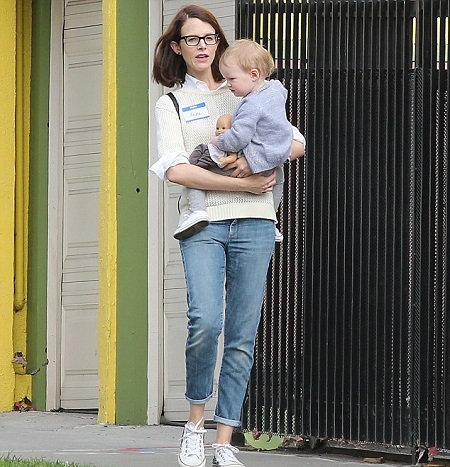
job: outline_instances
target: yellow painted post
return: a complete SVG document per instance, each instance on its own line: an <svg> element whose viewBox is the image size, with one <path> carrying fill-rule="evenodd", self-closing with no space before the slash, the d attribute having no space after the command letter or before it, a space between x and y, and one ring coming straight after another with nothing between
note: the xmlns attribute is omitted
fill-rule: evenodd
<svg viewBox="0 0 450 467"><path fill-rule="evenodd" d="M99 408L98 421L102 423L115 423L116 415L116 319L117 297L117 228L116 205L116 155L117 125L116 96L117 92L116 73L116 17L117 7L116 0L104 0L103 5L103 60L102 149L100 199L99 255L99 289L100 299L99 304L98 335L99 373Z"/></svg>
<svg viewBox="0 0 450 467"><path fill-rule="evenodd" d="M13 355L13 327L14 275L14 199L15 177L15 109L16 93L15 84L16 62L16 0L2 0L2 12L0 16L0 49L2 53L0 57L1 66L0 81L0 158L1 162L0 179L0 320L0 411L13 410L15 377L12 361Z"/></svg>
<svg viewBox="0 0 450 467"><path fill-rule="evenodd" d="M29 144L30 122L30 86L31 64L31 22L32 0L16 0L16 22L17 26L16 59L16 166L15 241L15 286L13 336L13 352L22 352L27 359L27 301L26 297L27 283L27 271L28 233L27 222L28 218L29 182ZM16 374L15 381L15 389L14 402L27 400L31 400L31 376L26 373L26 367L17 363L14 368Z"/></svg>

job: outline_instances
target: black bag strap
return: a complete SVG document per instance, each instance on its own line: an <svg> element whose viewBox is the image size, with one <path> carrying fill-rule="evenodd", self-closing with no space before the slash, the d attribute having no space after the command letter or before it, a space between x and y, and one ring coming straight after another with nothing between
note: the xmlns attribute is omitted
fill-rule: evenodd
<svg viewBox="0 0 450 467"><path fill-rule="evenodd" d="M169 96L173 103L179 117L179 118L181 122L181 119L179 109L179 104L175 96L172 92L168 92L167 95ZM180 207L179 203L180 205L181 195L178 200L177 206L179 215L181 212Z"/></svg>
<svg viewBox="0 0 450 467"><path fill-rule="evenodd" d="M181 121L180 115L179 106L179 104L175 96L172 92L168 92L167 95L169 96L173 103L178 115Z"/></svg>

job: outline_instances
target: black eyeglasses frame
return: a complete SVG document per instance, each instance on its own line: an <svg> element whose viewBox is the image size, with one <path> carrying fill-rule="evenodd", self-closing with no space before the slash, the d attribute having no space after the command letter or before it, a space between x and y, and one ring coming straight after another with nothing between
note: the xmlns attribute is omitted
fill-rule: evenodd
<svg viewBox="0 0 450 467"><path fill-rule="evenodd" d="M214 33L216 34L208 34L204 36L198 36L192 35L180 36L180 37L179 41L184 40L187 46L192 47L193 47L197 46L200 42L202 40L204 41L205 45L213 45L217 44L220 38L220 34ZM197 40L198 41L194 44L188 44L187 39L189 38L196 38ZM211 36L215 37L215 42L211 43L207 43L206 40L207 37L213 37Z"/></svg>

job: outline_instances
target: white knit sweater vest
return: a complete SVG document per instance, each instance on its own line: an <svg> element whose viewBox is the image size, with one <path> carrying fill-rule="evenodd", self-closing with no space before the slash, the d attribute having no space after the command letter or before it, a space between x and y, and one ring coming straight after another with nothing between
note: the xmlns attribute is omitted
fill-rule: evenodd
<svg viewBox="0 0 450 467"><path fill-rule="evenodd" d="M218 117L224 114L233 114L239 100L225 87L215 91L204 91L180 88L173 92L179 104L180 117L176 112L175 107L169 96L163 95L156 103L155 112L157 123L157 140L159 157L170 157L176 154L190 154L199 143L208 143L214 134ZM242 218L258 218L276 220L272 193L257 195L245 192L208 191L206 198L207 212L211 221ZM206 105L205 117L186 121L187 110L202 103ZM187 201L182 199L181 206Z"/></svg>

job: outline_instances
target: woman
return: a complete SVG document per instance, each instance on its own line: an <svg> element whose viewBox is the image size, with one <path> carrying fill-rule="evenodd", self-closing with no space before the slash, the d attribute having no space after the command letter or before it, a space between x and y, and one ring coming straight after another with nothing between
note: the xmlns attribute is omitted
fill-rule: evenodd
<svg viewBox="0 0 450 467"><path fill-rule="evenodd" d="M160 178L188 187L206 190L206 203L210 224L196 235L179 241L186 279L188 303L188 336L186 346L186 398L190 405L190 416L183 433L178 461L181 467L204 467L206 463L203 442L204 434L203 421L205 405L213 394L213 381L219 335L224 331L224 348L219 379L218 398L214 419L217 424L213 466L239 467L244 465L234 457L238 450L230 444L233 428L240 426L241 410L253 361L254 342L259 322L267 271L274 245L276 215L271 191L275 183L275 173L267 177L261 174L252 174L244 157L224 168L232 171L231 176L225 176L188 164L188 156L198 144L209 142L215 130L216 121L221 114L233 114L239 100L228 90L218 66L219 58L228 45L223 31L216 19L207 9L194 5L181 8L157 43L154 56L153 77L155 81L168 87L178 86L174 92L175 104L168 95L162 96L155 106L159 159L151 168ZM303 154L303 145L294 141L292 154L295 158ZM181 203L182 211L188 206L185 199ZM226 285L225 311L223 294Z"/></svg>

